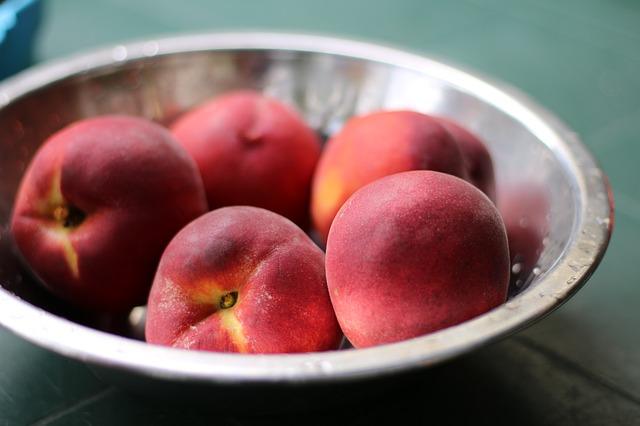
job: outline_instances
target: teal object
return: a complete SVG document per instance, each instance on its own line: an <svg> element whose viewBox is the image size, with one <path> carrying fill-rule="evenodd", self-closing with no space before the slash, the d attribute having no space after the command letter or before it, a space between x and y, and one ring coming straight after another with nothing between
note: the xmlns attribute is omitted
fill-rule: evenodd
<svg viewBox="0 0 640 426"><path fill-rule="evenodd" d="M33 43L36 32L39 25L41 14L41 2L37 0L7 0L0 3L0 79L5 78L21 70L29 65L32 60Z"/></svg>

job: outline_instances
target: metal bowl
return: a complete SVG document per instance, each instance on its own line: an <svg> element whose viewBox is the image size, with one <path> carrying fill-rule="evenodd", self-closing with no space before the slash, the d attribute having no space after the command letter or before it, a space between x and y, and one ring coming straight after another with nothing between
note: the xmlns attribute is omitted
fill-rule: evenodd
<svg viewBox="0 0 640 426"><path fill-rule="evenodd" d="M134 387L140 383L165 383L183 391L193 385L224 389L235 385L278 386L351 382L389 375L439 363L521 329L558 307L584 284L605 252L613 224L612 198L607 180L576 135L551 114L515 90L428 58L370 44L316 36L262 33L231 33L186 36L120 45L32 69L0 85L0 225L0 324L33 343L92 365L107 379ZM33 153L47 136L74 120L105 113L138 114L166 124L187 109L218 93L239 88L259 89L296 107L313 127L326 136L338 130L349 116L377 109L406 108L452 117L486 139L496 165L498 195L514 181L546 188L550 208L549 231L536 270L525 278L530 284L503 305L475 319L423 337L372 348L289 355L244 355L187 351L150 345L102 330L109 328L47 296L16 259L7 226L17 185Z"/></svg>

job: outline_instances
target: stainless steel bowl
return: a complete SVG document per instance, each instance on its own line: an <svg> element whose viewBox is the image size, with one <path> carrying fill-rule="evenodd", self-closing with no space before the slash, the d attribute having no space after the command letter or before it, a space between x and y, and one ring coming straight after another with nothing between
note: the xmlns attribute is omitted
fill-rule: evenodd
<svg viewBox="0 0 640 426"><path fill-rule="evenodd" d="M316 36L262 33L231 33L185 36L115 46L32 69L0 85L0 222L3 226L0 242L0 324L40 346L92 365L108 379L135 387L137 383L166 383L181 391L191 386L226 388L239 384L274 385L326 384L378 377L439 363L521 329L558 307L584 284L605 252L613 224L612 197L606 178L575 134L551 114L515 90L428 58L372 44ZM167 123L187 109L216 94L236 88L255 88L295 106L313 127L323 134L335 133L349 116L381 108L407 108L453 117L485 138L496 164L498 191L515 181L546 187L550 205L550 230L535 273L526 278L531 283L507 303L476 319L423 337L368 349L289 355L243 355L186 351L155 346L96 329L98 322L66 307L43 292L16 260L7 226L17 185L33 153L47 136L74 120L105 113L131 113Z"/></svg>

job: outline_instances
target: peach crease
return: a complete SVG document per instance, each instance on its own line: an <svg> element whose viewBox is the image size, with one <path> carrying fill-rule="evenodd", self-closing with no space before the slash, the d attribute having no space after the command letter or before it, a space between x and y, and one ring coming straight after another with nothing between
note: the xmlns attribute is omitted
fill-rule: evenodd
<svg viewBox="0 0 640 426"><path fill-rule="evenodd" d="M73 277L77 279L80 276L79 269L78 255L71 242L69 232L64 229L60 229L52 228L47 231L53 235L51 236L55 239L60 243L63 250L64 256L68 267L71 272Z"/></svg>
<svg viewBox="0 0 640 426"><path fill-rule="evenodd" d="M246 338L244 334L242 325L235 314L232 309L225 309L218 311L217 315L219 315L222 328L228 333L230 339L236 346L239 352L245 353L248 352L248 346Z"/></svg>

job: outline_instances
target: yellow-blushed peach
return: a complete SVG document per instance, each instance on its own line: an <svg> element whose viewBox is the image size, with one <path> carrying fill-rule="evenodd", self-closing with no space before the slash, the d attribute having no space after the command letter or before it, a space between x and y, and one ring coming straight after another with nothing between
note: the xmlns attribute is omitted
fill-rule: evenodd
<svg viewBox="0 0 640 426"><path fill-rule="evenodd" d="M82 308L107 312L122 312L144 302L150 288L159 258L166 245L176 232L193 219L207 211L206 199L202 182L195 164L186 151L177 143L166 129L145 119L125 116L102 116L77 122L52 135L38 150L28 168L19 188L12 217L11 228L17 248L32 270L52 292Z"/></svg>
<svg viewBox="0 0 640 426"><path fill-rule="evenodd" d="M301 229L289 220L275 213L260 208L245 206L233 206L214 210L197 219L182 229L170 243L162 257L149 297L146 327L146 338L149 343L196 350L253 353L281 353L323 351L337 348L342 337L327 291L324 266L324 254Z"/></svg>
<svg viewBox="0 0 640 426"><path fill-rule="evenodd" d="M455 139L438 120L433 117L413 111L379 111L350 119L341 130L328 141L315 172L312 187L311 213L314 227L325 242L332 222L343 203L356 191L363 186L387 175L412 170L432 170L450 174L467 179L463 154Z"/></svg>

